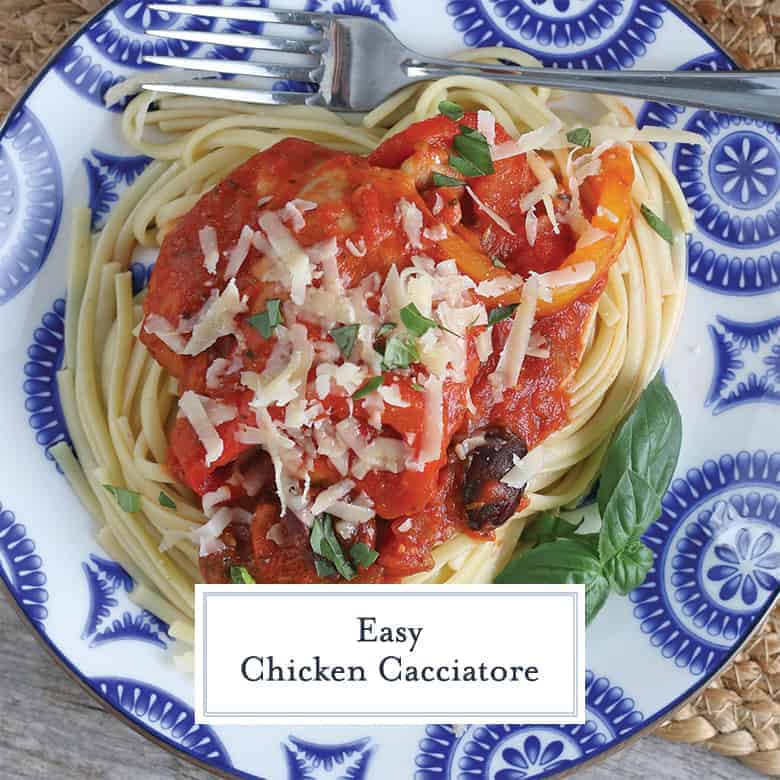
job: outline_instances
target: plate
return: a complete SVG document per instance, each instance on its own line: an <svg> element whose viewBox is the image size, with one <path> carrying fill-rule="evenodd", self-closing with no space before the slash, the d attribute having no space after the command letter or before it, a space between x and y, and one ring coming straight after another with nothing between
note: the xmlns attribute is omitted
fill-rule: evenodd
<svg viewBox="0 0 780 780"><path fill-rule="evenodd" d="M780 128L769 123L661 104L631 104L642 123L696 130L709 139L710 148L658 146L677 174L697 224L689 242L690 290L683 326L663 370L684 414L684 440L679 466L659 519L645 535L656 562L646 582L626 598L613 597L588 631L587 723L574 726L383 727L213 728L194 724L191 678L173 669L166 625L128 600L133 580L94 543L92 524L48 454L53 444L68 438L54 377L62 358L70 208L89 204L97 231L118 197L149 161L131 152L119 138L119 113L105 108L100 97L116 80L143 70L142 54L149 52L225 56L218 48L144 39L143 27L211 26L212 22L176 18L152 11L140 0L115 0L80 31L42 72L5 123L0 140L0 432L0 576L33 629L64 665L118 714L162 744L227 775L272 780L400 780L514 780L552 775L585 763L651 726L719 671L773 604L780 587L780 470L778 403L780 399ZM705 71L735 67L727 55L683 14L658 0L309 0L310 9L371 16L387 24L407 45L440 57L461 47L502 44L519 47L556 68L668 68ZM133 267L137 288L146 283L145 269Z"/></svg>

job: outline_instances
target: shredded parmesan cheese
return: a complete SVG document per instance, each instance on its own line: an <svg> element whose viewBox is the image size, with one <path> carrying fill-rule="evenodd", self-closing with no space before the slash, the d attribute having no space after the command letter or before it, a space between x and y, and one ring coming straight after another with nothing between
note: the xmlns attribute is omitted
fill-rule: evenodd
<svg viewBox="0 0 780 780"><path fill-rule="evenodd" d="M243 225L239 238L235 246L231 251L228 257L228 262L225 271L225 277L229 279L235 277L239 271L247 256L254 236L254 231L247 225Z"/></svg>
<svg viewBox="0 0 780 780"><path fill-rule="evenodd" d="M398 218L410 244L413 248L418 249L422 247L421 238L421 234L423 226L423 214L415 204L405 199L401 199L398 204L396 211L397 218Z"/></svg>
<svg viewBox="0 0 780 780"><path fill-rule="evenodd" d="M484 213L500 227L509 234L516 235L507 221L488 206L479 198L471 187L467 185L466 190L480 210L484 211Z"/></svg>
<svg viewBox="0 0 780 780"><path fill-rule="evenodd" d="M224 444L215 427L211 421L205 409L200 396L189 390L184 392L179 401L179 407L182 413L189 422L198 437L206 453L205 462L208 467L220 458L224 450Z"/></svg>
<svg viewBox="0 0 780 780"><path fill-rule="evenodd" d="M196 323L192 331L191 337L182 353L189 356L197 355L212 346L219 338L230 334L234 331L236 315L247 310L247 296L241 297L234 278L230 280L222 292L215 298L209 299L196 317Z"/></svg>
<svg viewBox="0 0 780 780"><path fill-rule="evenodd" d="M283 223L277 214L273 212L264 212L258 220L260 227L265 231L269 244L285 266L291 277L290 293L292 301L298 305L303 305L305 299L306 289L312 282L312 272L310 258Z"/></svg>
<svg viewBox="0 0 780 780"><path fill-rule="evenodd" d="M527 350L535 315L539 284L536 277L532 276L527 280L523 290L521 300L515 312L511 331L500 357L495 371L491 376L491 382L497 390L502 391L517 384Z"/></svg>
<svg viewBox="0 0 780 780"><path fill-rule="evenodd" d="M213 275L216 273L217 266L219 259L219 254L216 230L211 226L206 226L201 228L198 235L200 244L204 257L203 264L207 271Z"/></svg>
<svg viewBox="0 0 780 780"><path fill-rule="evenodd" d="M477 129L485 138L487 142L491 147L495 145L496 135L496 123L494 115L489 110L478 110L477 115Z"/></svg>

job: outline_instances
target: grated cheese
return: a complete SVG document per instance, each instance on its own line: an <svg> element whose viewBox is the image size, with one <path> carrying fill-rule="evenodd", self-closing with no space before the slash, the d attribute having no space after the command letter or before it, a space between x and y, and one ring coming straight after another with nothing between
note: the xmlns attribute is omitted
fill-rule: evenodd
<svg viewBox="0 0 780 780"><path fill-rule="evenodd" d="M172 351L177 354L182 354L186 346L186 341L183 336L178 330L174 328L168 320L162 316L154 313L150 313L145 317L143 327L144 331L158 338Z"/></svg>
<svg viewBox="0 0 780 780"><path fill-rule="evenodd" d="M494 222L505 231L512 235L515 235L514 231L506 220L489 207L479 198L471 187L467 185L466 190L472 198L477 206L481 210Z"/></svg>
<svg viewBox="0 0 780 780"><path fill-rule="evenodd" d="M533 247L536 242L538 231L538 219L533 208L526 211L525 228L526 236L529 246Z"/></svg>
<svg viewBox="0 0 780 780"><path fill-rule="evenodd" d="M223 381L224 377L240 370L243 364L240 356L236 354L231 360L224 358L217 358L212 361L206 372L206 387L209 389L216 389L220 387Z"/></svg>
<svg viewBox="0 0 780 780"><path fill-rule="evenodd" d="M492 159L497 161L524 154L535 149L540 149L557 135L563 123L557 118L549 124L523 134L516 139L499 144L491 149Z"/></svg>
<svg viewBox="0 0 780 780"><path fill-rule="evenodd" d="M217 236L215 228L211 226L206 226L201 228L198 235L201 249L204 257L203 263L208 273L214 275L216 271L219 259L219 252L217 242Z"/></svg>
<svg viewBox="0 0 780 780"><path fill-rule="evenodd" d="M539 285L544 287L553 288L578 284L590 280L595 272L596 267L594 262L590 261L585 261L541 274L535 277Z"/></svg>
<svg viewBox="0 0 780 780"><path fill-rule="evenodd" d="M212 516L214 508L218 505L231 499L231 492L228 486L224 485L216 490L205 493L202 497L202 506L204 514L208 517Z"/></svg>
<svg viewBox="0 0 780 780"><path fill-rule="evenodd" d="M454 448L454 451L459 460L465 460L470 452L485 444L487 440L483 433L466 439L456 444Z"/></svg>
<svg viewBox="0 0 780 780"><path fill-rule="evenodd" d="M305 226L305 219L303 213L316 209L318 204L312 201L301 199L293 199L285 204L279 213L282 221L290 223L295 232L300 232Z"/></svg>
<svg viewBox="0 0 780 780"><path fill-rule="evenodd" d="M384 402L392 406L404 408L411 406L410 402L405 400L402 395L398 384L393 384L391 385L383 385L378 388L378 392Z"/></svg>
<svg viewBox="0 0 780 780"><path fill-rule="evenodd" d="M448 233L446 228L442 223L438 223L431 227L426 227L423 232L423 237L431 241L438 242L447 239Z"/></svg>
<svg viewBox="0 0 780 780"><path fill-rule="evenodd" d="M441 379L435 376L431 376L423 383L424 391L424 424L420 449L418 458L410 465L419 471L425 464L440 459L443 439L443 384Z"/></svg>
<svg viewBox="0 0 780 780"><path fill-rule="evenodd" d="M351 480L347 479L334 484L319 493L311 507L312 514L316 516L325 512L329 512L332 505L347 496L355 487L355 482Z"/></svg>
<svg viewBox="0 0 780 780"><path fill-rule="evenodd" d="M486 362L493 352L492 331L488 328L478 335L476 342L476 348L479 359L482 363Z"/></svg>
<svg viewBox="0 0 780 780"><path fill-rule="evenodd" d="M246 296L241 297L234 278L230 280L220 295L208 299L195 319L196 323L192 330L192 334L182 354L192 356L199 354L214 344L220 338L230 334L234 331L236 315L247 311Z"/></svg>
<svg viewBox="0 0 780 780"><path fill-rule="evenodd" d="M359 257L364 257L367 252L366 244L362 236L357 242L353 242L351 238L346 238L345 245L348 251L354 256Z"/></svg>
<svg viewBox="0 0 780 780"><path fill-rule="evenodd" d="M415 204L405 199L401 199L398 204L396 210L396 217L400 222L410 244L413 248L418 249L422 247L421 238L421 234L423 226L423 214Z"/></svg>
<svg viewBox="0 0 780 780"><path fill-rule="evenodd" d="M485 138L487 142L491 147L495 145L496 133L496 121L494 116L491 111L479 109L477 113L477 129Z"/></svg>
<svg viewBox="0 0 780 780"><path fill-rule="evenodd" d="M228 262L224 273L226 278L230 279L236 276L247 257L255 233L249 225L243 225L239 238L235 246L230 252L228 256Z"/></svg>
<svg viewBox="0 0 780 780"><path fill-rule="evenodd" d="M208 467L220 458L224 450L224 444L215 427L209 418L200 397L194 391L189 390L184 392L179 400L179 407L182 413L189 422L198 437L206 453L205 462Z"/></svg>
<svg viewBox="0 0 780 780"><path fill-rule="evenodd" d="M269 211L262 214L258 220L260 227L264 230L271 247L288 271L291 279L290 290L290 295L293 302L298 305L303 305L306 293L306 288L312 283L312 270L309 256L282 222L278 214Z"/></svg>
<svg viewBox="0 0 780 780"><path fill-rule="evenodd" d="M491 382L496 389L502 390L516 385L519 377L527 350L535 315L539 284L536 277L532 276L527 280L523 290L521 300L515 312L511 330L498 362L495 372L491 376Z"/></svg>
<svg viewBox="0 0 780 780"><path fill-rule="evenodd" d="M444 208L444 201L440 193L438 191L435 196L434 205L433 203L432 212L434 216L438 216Z"/></svg>
<svg viewBox="0 0 780 780"><path fill-rule="evenodd" d="M523 279L515 275L502 275L479 283L476 288L476 293L483 297L490 298L499 297L523 285Z"/></svg>

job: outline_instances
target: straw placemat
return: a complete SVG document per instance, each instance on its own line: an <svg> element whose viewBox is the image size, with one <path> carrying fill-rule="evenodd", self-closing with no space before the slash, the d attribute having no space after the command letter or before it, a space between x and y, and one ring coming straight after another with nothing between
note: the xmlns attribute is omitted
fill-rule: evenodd
<svg viewBox="0 0 780 780"><path fill-rule="evenodd" d="M769 775L780 776L780 609L779 605L747 649L737 657L733 664L697 698L677 711L656 733L668 739L698 744L739 760L757 770ZM14 100L57 47L103 5L103 0L61 0L55 3L36 0L0 0L0 117L10 108ZM705 27L744 68L776 68L780 59L780 0L677 0L678 4Z"/></svg>

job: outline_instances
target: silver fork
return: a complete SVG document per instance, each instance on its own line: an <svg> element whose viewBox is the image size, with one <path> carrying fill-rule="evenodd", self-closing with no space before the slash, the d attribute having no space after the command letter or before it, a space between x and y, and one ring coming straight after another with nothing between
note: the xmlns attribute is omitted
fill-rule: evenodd
<svg viewBox="0 0 780 780"><path fill-rule="evenodd" d="M304 11L212 5L152 4L150 9L174 14L297 26L304 36L292 37L211 32L147 30L148 35L291 55L304 55L305 64L293 64L182 57L146 56L146 62L209 74L261 77L307 82L317 86L314 92L275 91L212 81L205 85L202 79L171 83L150 83L143 86L154 91L259 104L326 106L337 111L364 112L372 109L399 89L414 82L455 75L487 77L515 83L640 98L780 121L780 71L738 72L582 71L471 63L427 57L405 47L385 26L369 18Z"/></svg>

